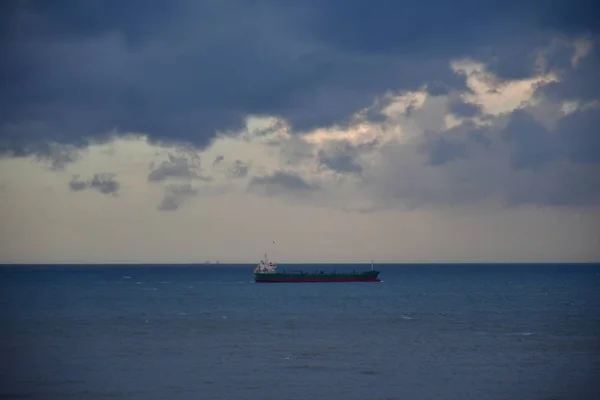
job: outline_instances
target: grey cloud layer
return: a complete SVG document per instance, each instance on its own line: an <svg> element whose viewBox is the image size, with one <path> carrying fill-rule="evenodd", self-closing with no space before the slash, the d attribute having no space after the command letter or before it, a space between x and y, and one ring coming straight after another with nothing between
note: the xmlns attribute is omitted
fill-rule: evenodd
<svg viewBox="0 0 600 400"><path fill-rule="evenodd" d="M489 62L490 68L502 77L518 77L533 74L535 65L530 50L555 33L575 34L598 31L593 16L594 2L566 1L551 2L529 1L488 2L471 0L368 3L350 0L287 2L265 0L257 2L227 1L120 2L112 0L99 3L74 1L49 2L37 0L3 4L0 83L0 153L22 155L43 153L47 140L84 147L90 138L105 140L116 131L144 132L156 143L188 142L199 148L207 145L217 132L240 128L245 114L270 114L287 118L297 132L342 121L388 90L413 89L431 81L430 91L442 93L451 88L464 88L464 78L452 72L447 63L451 57L475 56ZM472 113L477 111L457 105L456 113Z"/></svg>

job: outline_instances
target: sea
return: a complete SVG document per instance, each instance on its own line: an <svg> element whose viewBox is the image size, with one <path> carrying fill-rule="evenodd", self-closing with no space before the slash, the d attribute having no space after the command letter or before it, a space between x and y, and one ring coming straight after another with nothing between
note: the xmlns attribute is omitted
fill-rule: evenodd
<svg viewBox="0 0 600 400"><path fill-rule="evenodd" d="M379 264L381 283L253 283L251 265L43 265L0 266L0 399L121 399L144 400L209 399L278 400L289 399L404 400L413 399L600 400L600 264ZM291 269L338 271L370 269L370 265L309 265L294 265Z"/></svg>

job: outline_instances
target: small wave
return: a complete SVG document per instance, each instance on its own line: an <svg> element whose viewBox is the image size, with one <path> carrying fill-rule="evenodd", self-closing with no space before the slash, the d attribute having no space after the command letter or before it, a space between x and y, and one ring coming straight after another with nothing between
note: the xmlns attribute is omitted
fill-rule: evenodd
<svg viewBox="0 0 600 400"><path fill-rule="evenodd" d="M404 315L400 315L398 316L390 316L388 320L390 323L394 324L409 323L406 321L416 321L420 319L418 318Z"/></svg>
<svg viewBox="0 0 600 400"><path fill-rule="evenodd" d="M150 287L151 288L140 288L140 290L147 291L154 291L158 290L158 288L154 288Z"/></svg>
<svg viewBox="0 0 600 400"><path fill-rule="evenodd" d="M327 368L320 366L311 365L305 364L301 364L303 365L293 365L285 367L286 369L301 370L326 370Z"/></svg>
<svg viewBox="0 0 600 400"><path fill-rule="evenodd" d="M358 372L361 374L364 375L381 375L381 372L374 370L363 370Z"/></svg>
<svg viewBox="0 0 600 400"><path fill-rule="evenodd" d="M122 279L131 279L131 276L122 276Z"/></svg>

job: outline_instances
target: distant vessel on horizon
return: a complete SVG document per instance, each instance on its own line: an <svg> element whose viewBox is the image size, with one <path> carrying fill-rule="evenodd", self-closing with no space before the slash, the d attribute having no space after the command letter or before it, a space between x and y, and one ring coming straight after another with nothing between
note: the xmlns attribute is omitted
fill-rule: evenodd
<svg viewBox="0 0 600 400"><path fill-rule="evenodd" d="M380 271L374 269L373 264L371 260L371 270L359 272L325 272L321 271L309 273L299 270L291 272L277 272L277 268L278 264L270 261L265 253L264 259L260 261L258 265L254 268L254 281L260 283L267 283L318 282L380 282L378 276Z"/></svg>

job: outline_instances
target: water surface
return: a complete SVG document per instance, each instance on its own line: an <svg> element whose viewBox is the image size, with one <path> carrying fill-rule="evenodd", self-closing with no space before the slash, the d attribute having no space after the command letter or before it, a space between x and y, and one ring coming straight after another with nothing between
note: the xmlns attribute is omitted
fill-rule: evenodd
<svg viewBox="0 0 600 400"><path fill-rule="evenodd" d="M0 266L0 398L45 399L350 399L600 399L600 265L381 265L383 283L316 283L256 284L251 281L253 265L187 266ZM288 268L343 270L369 268L369 265L313 265Z"/></svg>

